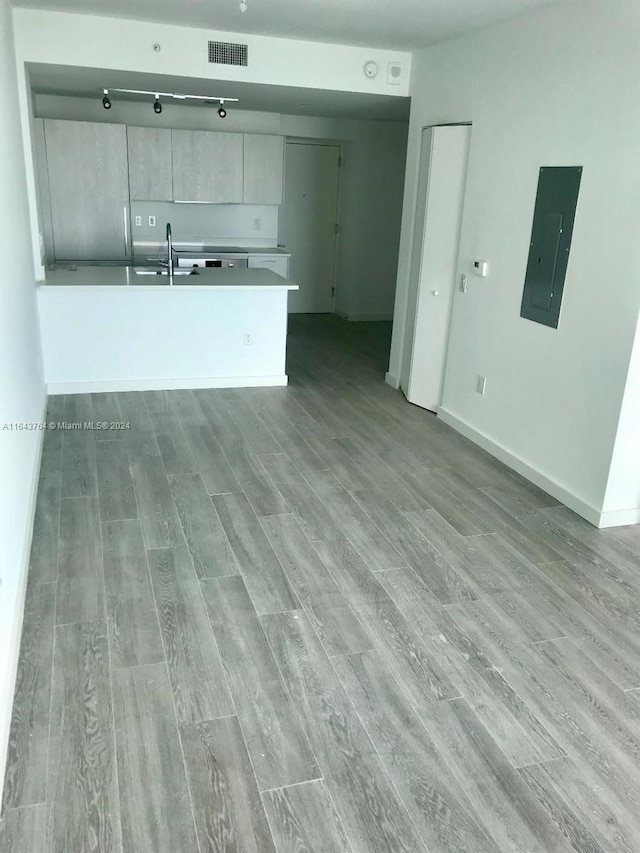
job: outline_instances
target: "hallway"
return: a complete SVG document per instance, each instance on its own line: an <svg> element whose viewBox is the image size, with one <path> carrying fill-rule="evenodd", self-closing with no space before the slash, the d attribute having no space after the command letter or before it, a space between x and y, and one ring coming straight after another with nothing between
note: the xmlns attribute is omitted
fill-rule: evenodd
<svg viewBox="0 0 640 853"><path fill-rule="evenodd" d="M122 431L50 429L45 438L0 833L1 853L218 853L222 851L348 853L510 853L562 851L628 853L640 849L640 526L599 531L383 383L391 324L350 324L332 315L291 315L288 341L290 387L87 395L49 398L48 421L130 423Z"/></svg>

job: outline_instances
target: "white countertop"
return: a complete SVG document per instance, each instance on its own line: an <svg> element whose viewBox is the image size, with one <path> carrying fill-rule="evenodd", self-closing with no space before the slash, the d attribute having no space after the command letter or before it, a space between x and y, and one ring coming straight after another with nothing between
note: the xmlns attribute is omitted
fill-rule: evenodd
<svg viewBox="0 0 640 853"><path fill-rule="evenodd" d="M46 271L45 280L38 283L40 287L49 288L71 287L75 289L118 288L125 287L132 290L195 290L199 289L242 290L299 290L298 285L268 269L254 268L201 269L199 275L174 276L172 287L167 276L137 274L133 266L70 266Z"/></svg>

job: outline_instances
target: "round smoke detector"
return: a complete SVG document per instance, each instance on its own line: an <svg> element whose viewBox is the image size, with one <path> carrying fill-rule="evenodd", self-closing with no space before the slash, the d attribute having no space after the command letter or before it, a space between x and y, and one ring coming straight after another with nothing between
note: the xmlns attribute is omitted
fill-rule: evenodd
<svg viewBox="0 0 640 853"><path fill-rule="evenodd" d="M364 68L363 68L365 76L371 79L375 78L378 73L378 64L374 61L369 61L365 63Z"/></svg>

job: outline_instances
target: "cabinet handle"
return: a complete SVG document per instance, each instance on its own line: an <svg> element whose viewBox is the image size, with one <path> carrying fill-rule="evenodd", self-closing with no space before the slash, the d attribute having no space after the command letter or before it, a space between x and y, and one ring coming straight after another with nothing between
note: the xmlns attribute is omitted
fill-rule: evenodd
<svg viewBox="0 0 640 853"><path fill-rule="evenodd" d="M127 205L126 204L123 208L124 232L124 238L125 256L128 256L129 252L128 226Z"/></svg>

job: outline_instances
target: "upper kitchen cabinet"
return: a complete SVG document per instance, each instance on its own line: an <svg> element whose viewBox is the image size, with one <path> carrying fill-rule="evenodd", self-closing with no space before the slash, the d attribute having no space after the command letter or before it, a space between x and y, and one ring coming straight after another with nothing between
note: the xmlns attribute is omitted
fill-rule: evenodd
<svg viewBox="0 0 640 853"><path fill-rule="evenodd" d="M55 259L86 260L127 260L130 256L130 235L128 218L129 202L126 131L125 125L115 124L45 119L44 124Z"/></svg>
<svg viewBox="0 0 640 853"><path fill-rule="evenodd" d="M172 170L172 142L170 129L147 127L130 127L127 130L130 196L132 201L173 201Z"/></svg>
<svg viewBox="0 0 640 853"><path fill-rule="evenodd" d="M173 172L173 199L177 202L243 203L243 135L238 133L232 133L186 130L172 130Z"/></svg>
<svg viewBox="0 0 640 853"><path fill-rule="evenodd" d="M284 140L283 136L256 134L244 134L244 179L243 202L249 204L279 205L283 203L284 151Z"/></svg>

